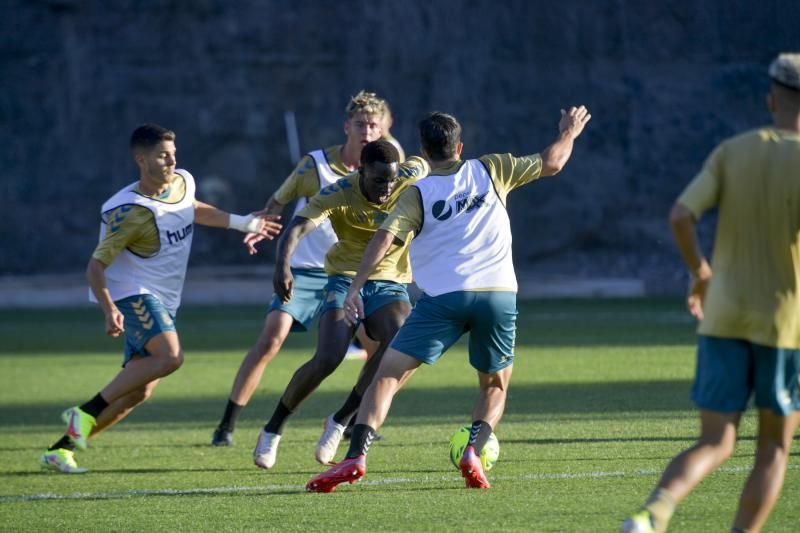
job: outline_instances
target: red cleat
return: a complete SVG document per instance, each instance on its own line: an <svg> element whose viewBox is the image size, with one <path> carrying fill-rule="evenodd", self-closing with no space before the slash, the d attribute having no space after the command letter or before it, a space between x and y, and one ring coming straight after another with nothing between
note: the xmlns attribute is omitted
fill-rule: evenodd
<svg viewBox="0 0 800 533"><path fill-rule="evenodd" d="M366 471L366 455L361 455L357 457L343 460L328 470L312 478L306 485L306 490L312 492L319 492L328 493L333 492L338 485L345 482L353 483L363 477Z"/></svg>
<svg viewBox="0 0 800 533"><path fill-rule="evenodd" d="M473 447L470 445L465 449L460 462L460 468L462 475L465 479L467 488L476 488L487 489L491 486L484 473L481 461L475 452Z"/></svg>

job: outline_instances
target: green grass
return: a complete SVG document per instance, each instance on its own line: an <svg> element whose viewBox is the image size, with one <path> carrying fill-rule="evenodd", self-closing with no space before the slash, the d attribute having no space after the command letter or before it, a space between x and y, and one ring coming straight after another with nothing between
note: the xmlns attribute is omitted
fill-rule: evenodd
<svg viewBox="0 0 800 533"><path fill-rule="evenodd" d="M382 432L387 439L372 446L367 477L358 485L343 486L331 495L305 493L302 485L322 469L312 458L322 419L342 401L354 383L360 364L348 361L318 389L288 424L275 468L267 473L252 466L251 453L259 428L271 412L291 373L312 353L316 335L294 335L267 371L259 391L243 414L232 449L216 449L208 445L242 355L259 332L263 319L263 308L185 308L178 319L186 356L185 366L160 384L153 398L116 427L91 442L90 450L78 453L79 463L92 471L75 477L39 471L36 457L63 432L58 416L63 408L90 398L119 370L121 341L103 338L101 313L94 309L0 311L0 531L93 531L422 530L615 531L621 520L641 504L670 458L693 442L697 429L696 414L687 398L693 372L694 327L678 300L576 300L521 303L516 362L505 418L496 430L502 448L499 462L489 475L494 487L488 491L467 490L448 458L448 436L468 421L478 382L467 361L464 343L455 346L435 367L422 367L396 399ZM738 450L727 464L701 484L679 508L671 531L725 531L730 525L754 447L755 417L749 413L743 420ZM800 473L795 463L788 472L783 494L767 525L766 531L797 531Z"/></svg>

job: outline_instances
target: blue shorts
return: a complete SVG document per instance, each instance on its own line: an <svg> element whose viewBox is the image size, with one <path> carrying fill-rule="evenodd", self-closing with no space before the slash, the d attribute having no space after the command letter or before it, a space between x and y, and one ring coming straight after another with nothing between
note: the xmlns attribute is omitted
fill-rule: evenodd
<svg viewBox="0 0 800 533"><path fill-rule="evenodd" d="M388 304L398 301L406 302L410 306L409 296L405 284L390 281L376 280L368 280L360 292L364 305L365 317L368 317L378 309ZM324 303L320 312L321 315L331 309L343 309L345 298L352 282L352 278L340 275L331 275L328 279L325 289Z"/></svg>
<svg viewBox="0 0 800 533"><path fill-rule="evenodd" d="M714 337L701 335L698 342L696 376L690 398L699 408L721 412L741 412L745 410L751 396L755 395L755 405L759 408L768 408L780 416L786 416L793 411L800 410L800 350L795 350L769 347L738 339Z"/></svg>
<svg viewBox="0 0 800 533"><path fill-rule="evenodd" d="M478 371L491 374L499 371L513 363L517 312L515 292L501 291L457 291L433 297L424 295L418 300L414 309L391 343L392 348L428 364L434 364L464 333L469 332L469 357L471 365Z"/></svg>
<svg viewBox="0 0 800 533"><path fill-rule="evenodd" d="M317 315L323 301L323 290L328 278L323 269L298 269L292 268L291 271L294 278L292 297L288 303L283 304L278 296L274 294L272 302L268 309L268 314L274 310L280 310L290 315L294 320L290 331L308 331L311 327L313 320Z"/></svg>
<svg viewBox="0 0 800 533"><path fill-rule="evenodd" d="M125 339L125 349L123 367L135 356L145 357L151 355L144 347L150 339L162 333L176 330L174 318L167 310L156 296L149 294L141 294L125 298L115 302L117 307L124 317Z"/></svg>

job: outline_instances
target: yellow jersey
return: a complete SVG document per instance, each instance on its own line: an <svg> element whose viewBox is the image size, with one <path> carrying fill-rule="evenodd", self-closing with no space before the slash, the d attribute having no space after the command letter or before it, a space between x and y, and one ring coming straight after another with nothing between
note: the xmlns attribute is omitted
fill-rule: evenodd
<svg viewBox="0 0 800 533"><path fill-rule="evenodd" d="M327 253L325 259L325 270L330 275L336 274L355 277L363 254L369 242L396 204L398 199L407 188L416 181L426 176L430 170L427 161L417 156L413 156L400 165L398 176L400 181L393 190L388 200L383 204L374 204L365 197L359 186L359 174L355 172L340 180L335 184L320 190L297 215L310 220L317 226L325 219L330 219L339 240ZM408 256L408 243L395 242L390 247L389 251L368 279L409 283L412 279Z"/></svg>
<svg viewBox="0 0 800 533"><path fill-rule="evenodd" d="M704 318L698 328L699 334L742 339L768 346L800 350L800 203L800 133L772 128L763 128L750 131L722 142L709 156L702 169L679 197L678 202L688 208L697 220L708 209L718 206L719 212L712 261L712 276L704 306Z"/></svg>

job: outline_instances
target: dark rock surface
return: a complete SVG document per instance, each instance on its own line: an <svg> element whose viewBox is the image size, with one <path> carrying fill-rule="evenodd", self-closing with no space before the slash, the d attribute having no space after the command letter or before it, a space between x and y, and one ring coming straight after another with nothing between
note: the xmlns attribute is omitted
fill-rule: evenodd
<svg viewBox="0 0 800 533"><path fill-rule="evenodd" d="M766 65L779 50L800 50L800 2L786 0L637 2L631 1L394 1L289 2L276 0L152 0L6 0L0 4L2 90L0 96L0 207L7 218L0 228L0 274L47 273L81 270L96 243L99 206L109 195L138 176L126 150L130 131L141 122L156 121L178 132L179 165L196 174L202 199L240 213L258 208L291 170L283 118L286 109L296 112L302 149L308 150L342 141L343 108L349 96L366 87L388 98L395 112L394 133L412 154L417 146L415 124L424 112L435 109L451 112L463 122L466 157L492 152L528 153L538 151L554 138L560 107L585 102L594 116L565 172L510 195L509 206L515 230L515 258L520 268L545 274L642 278L654 289L680 287L684 278L666 226L667 209L716 143L727 136L770 121L764 105ZM192 264L252 264L234 233L198 230ZM260 261L270 261L274 248L267 245ZM704 240L707 247L712 226L704 225Z"/></svg>

